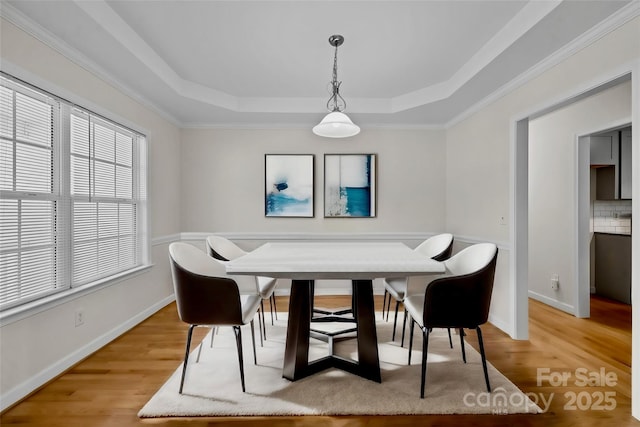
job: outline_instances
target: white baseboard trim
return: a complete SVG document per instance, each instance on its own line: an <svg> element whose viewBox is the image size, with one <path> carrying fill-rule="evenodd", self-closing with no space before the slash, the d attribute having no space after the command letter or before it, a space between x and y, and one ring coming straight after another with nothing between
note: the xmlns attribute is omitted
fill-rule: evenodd
<svg viewBox="0 0 640 427"><path fill-rule="evenodd" d="M503 320L493 315L489 314L488 322L490 323L507 334L513 339L514 335L513 328Z"/></svg>
<svg viewBox="0 0 640 427"><path fill-rule="evenodd" d="M154 304L121 324L59 360L42 371L32 376L10 390L0 394L0 412L11 406L93 353L175 300L175 296L171 295ZM373 232L329 233L297 232L230 232L228 233L216 233L233 240L243 241L313 240L336 241L413 241L420 242L438 233L434 232ZM204 241L212 232L184 232L169 235L157 236L151 239L151 246L168 244L175 241ZM316 287L316 295L349 295L351 291L349 286L341 286L329 287ZM456 240L462 243L471 244L488 241L489 240L463 236L455 236ZM496 319L490 321L504 331L508 330L503 323ZM276 295L289 295L289 289L278 289ZM374 295L382 294L382 289L378 289L374 282ZM508 244L501 242L495 242L499 247L508 249Z"/></svg>
<svg viewBox="0 0 640 427"><path fill-rule="evenodd" d="M0 411L3 411L56 377L82 360L143 321L161 309L175 300L174 294L163 299L114 328L56 362L37 374L33 376L7 392L0 395Z"/></svg>
<svg viewBox="0 0 640 427"><path fill-rule="evenodd" d="M528 293L529 297L551 306L555 308L573 315L575 315L575 308L574 306L557 300L538 293L534 291L529 290Z"/></svg>
<svg viewBox="0 0 640 427"><path fill-rule="evenodd" d="M338 287L316 287L314 291L314 295L319 295L340 296L344 296L351 295L351 290L350 286L344 286ZM290 288L284 289L276 289L273 293L277 296L290 296ZM376 287L375 282L374 284L373 292L374 296L383 295L384 289L381 287Z"/></svg>

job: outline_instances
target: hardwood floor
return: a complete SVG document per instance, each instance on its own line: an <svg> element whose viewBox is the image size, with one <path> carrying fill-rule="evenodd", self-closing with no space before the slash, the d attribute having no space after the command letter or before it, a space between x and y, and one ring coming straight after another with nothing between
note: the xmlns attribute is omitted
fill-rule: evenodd
<svg viewBox="0 0 640 427"><path fill-rule="evenodd" d="M579 319L530 299L530 341L515 341L490 324L483 327L487 358L493 365L525 392L551 401L548 411L539 415L431 416L286 417L242 417L139 420L136 413L177 367L183 357L186 326L179 321L174 304L169 305L127 333L92 355L24 400L1 414L0 425L63 427L114 426L122 427L151 425L170 426L309 426L358 427L435 425L440 426L623 426L640 425L630 414L631 362L631 306L593 297L590 319ZM317 297L317 304L327 307L346 306L345 297ZM475 333L469 333L467 342L477 348ZM565 384L551 384L562 376L568 377ZM279 298L277 307L287 307L287 299ZM207 331L197 330L194 339L201 339ZM592 385L582 385L581 380L590 378ZM547 376L538 375L538 369L546 370ZM597 409L614 406L614 410ZM607 384L592 384L607 380ZM375 301L381 307L381 298Z"/></svg>

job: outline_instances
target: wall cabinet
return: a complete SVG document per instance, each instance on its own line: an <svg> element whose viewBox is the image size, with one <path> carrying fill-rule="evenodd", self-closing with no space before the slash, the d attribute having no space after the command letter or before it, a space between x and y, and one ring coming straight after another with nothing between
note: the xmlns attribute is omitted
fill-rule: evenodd
<svg viewBox="0 0 640 427"><path fill-rule="evenodd" d="M631 127L621 129L603 134L590 136L590 161L592 168L596 168L596 200L631 199L632 195Z"/></svg>
<svg viewBox="0 0 640 427"><path fill-rule="evenodd" d="M615 165L618 163L619 151L618 137L617 132L609 135L591 136L590 139L590 163L593 165Z"/></svg>
<svg viewBox="0 0 640 427"><path fill-rule="evenodd" d="M632 199L632 136L631 127L622 130L620 134L620 199Z"/></svg>

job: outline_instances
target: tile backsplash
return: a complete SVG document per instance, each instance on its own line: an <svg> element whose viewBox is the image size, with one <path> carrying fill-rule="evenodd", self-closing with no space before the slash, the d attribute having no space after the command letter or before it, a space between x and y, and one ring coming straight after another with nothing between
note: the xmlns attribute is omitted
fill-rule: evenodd
<svg viewBox="0 0 640 427"><path fill-rule="evenodd" d="M631 234L631 224L632 200L617 200L607 201L595 200L593 203L593 232L600 232L622 234Z"/></svg>

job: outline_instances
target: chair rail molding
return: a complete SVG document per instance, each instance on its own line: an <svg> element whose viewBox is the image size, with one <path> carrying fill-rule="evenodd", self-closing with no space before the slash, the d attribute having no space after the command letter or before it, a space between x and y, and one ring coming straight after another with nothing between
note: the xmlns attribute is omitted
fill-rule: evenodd
<svg viewBox="0 0 640 427"><path fill-rule="evenodd" d="M182 234L180 233L175 233L175 234L153 237L151 240L151 245L154 246L173 243L171 242L182 240Z"/></svg>
<svg viewBox="0 0 640 427"><path fill-rule="evenodd" d="M231 240L244 241L313 240L338 241L422 241L442 232L436 232L328 232L217 232L184 232L180 233L180 240L187 241L204 241L209 235L216 234L225 237ZM471 236L460 236L454 234L454 241L468 244L485 243L487 242L496 244L499 249L510 250L512 246L507 242Z"/></svg>

